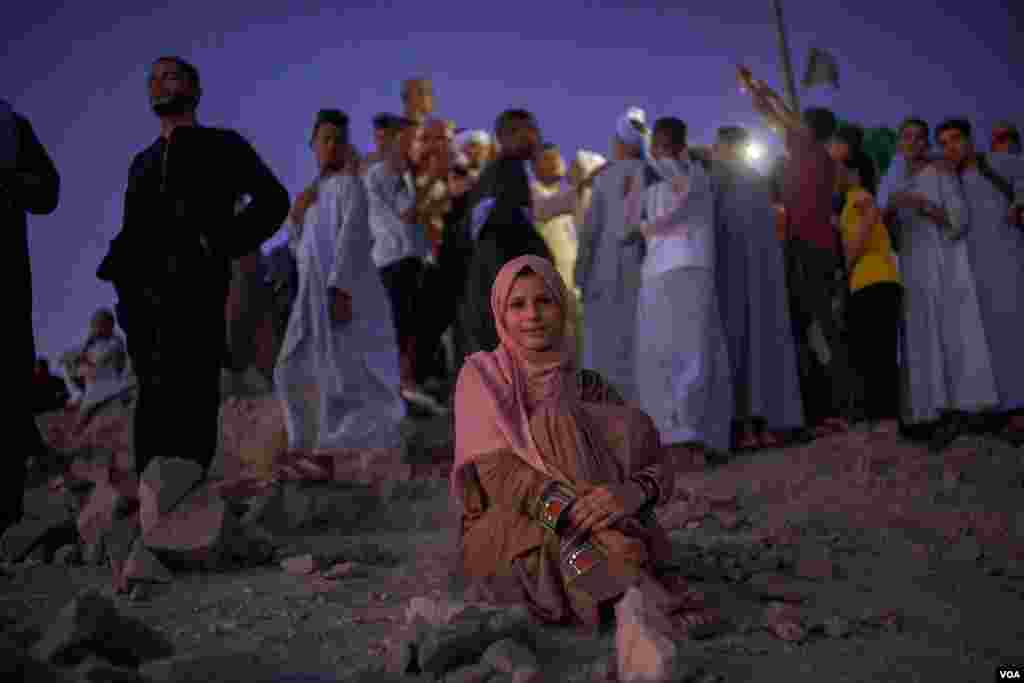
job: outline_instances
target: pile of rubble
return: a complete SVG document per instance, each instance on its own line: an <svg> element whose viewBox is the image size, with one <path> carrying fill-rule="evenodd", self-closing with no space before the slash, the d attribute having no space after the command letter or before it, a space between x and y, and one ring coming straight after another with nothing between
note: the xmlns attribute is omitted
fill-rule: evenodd
<svg viewBox="0 0 1024 683"><path fill-rule="evenodd" d="M0 657L3 661L2 672L14 675L4 679L37 683L183 683L190 681L264 680L258 653L228 651L175 655L173 646L163 634L137 619L121 614L110 598L93 589L86 589L65 606L44 633L18 632L14 637L0 636ZM222 675L225 671L231 672L228 678Z"/></svg>

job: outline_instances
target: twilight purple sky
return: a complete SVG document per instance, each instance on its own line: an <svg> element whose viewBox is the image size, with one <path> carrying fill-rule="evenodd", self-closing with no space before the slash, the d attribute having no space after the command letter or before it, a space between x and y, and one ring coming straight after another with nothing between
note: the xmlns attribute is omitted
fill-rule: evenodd
<svg viewBox="0 0 1024 683"><path fill-rule="evenodd" d="M419 73L433 78L438 114L455 120L460 127L489 127L496 113L508 106L526 106L537 113L547 139L560 145L568 158L581 146L606 154L615 118L631 104L645 108L650 118L675 114L690 123L692 141L704 143L719 124L739 122L760 128L736 86L733 64L745 61L758 76L781 88L771 0L690 0L676 3L544 1L437 3L405 2L347 3L345 8L307 1L228 3L192 0L150 4L117 0L60 4L36 0L5 14L0 41L6 48L2 95L29 118L63 175L61 204L51 217L29 217L37 352L53 356L79 341L93 309L113 303L113 290L93 275L120 223L122 197L131 156L154 140L158 124L148 108L144 87L147 67L160 54L179 54L199 66L206 89L199 116L204 123L235 128L245 134L294 195L315 171L306 141L315 110L335 106L350 112L356 144L365 152L371 145L371 115L381 111L400 111L399 80ZM790 0L784 4L798 80L811 46L829 49L839 58L841 90L803 93L801 103L831 106L843 117L870 125L894 123L914 113L934 123L948 115L970 116L983 140L997 118L1010 118L1024 125L1024 96L1019 86L1024 53L1011 8L1017 0L861 0L857 2Z"/></svg>

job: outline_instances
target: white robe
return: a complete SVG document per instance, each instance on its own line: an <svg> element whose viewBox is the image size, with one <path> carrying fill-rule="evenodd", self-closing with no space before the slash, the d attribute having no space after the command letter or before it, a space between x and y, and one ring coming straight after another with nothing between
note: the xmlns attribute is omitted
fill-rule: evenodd
<svg viewBox="0 0 1024 683"><path fill-rule="evenodd" d="M80 398L80 414L87 415L96 408L110 400L126 393L135 386L135 378L128 372L126 347L124 342L118 335L107 338L92 338L83 348L82 353L95 368L95 377L89 382Z"/></svg>
<svg viewBox="0 0 1024 683"><path fill-rule="evenodd" d="M978 411L994 407L999 403L989 347L978 301L975 274L970 262L966 239L950 240L932 220L912 210L900 210L898 214L901 234L904 323L901 349L904 392L902 411L906 422L917 423L937 420L947 410ZM923 196L949 213L956 227L960 227L965 208L951 176L942 175L930 166L911 177L903 157L897 157L881 185L880 205L885 206L892 192L905 191Z"/></svg>
<svg viewBox="0 0 1024 683"><path fill-rule="evenodd" d="M363 182L355 176L339 175L318 182L318 200L307 210L303 226L286 223L299 271L299 287L275 373L276 391L284 404L290 449L297 450L328 451L355 449L392 449L401 446L399 424L406 412L400 393L398 350L389 302L372 257L367 195ZM353 320L344 324L333 323L330 313L329 287L349 292L352 298ZM310 411L302 393L309 384L316 384L320 394L319 419L315 439L311 444Z"/></svg>
<svg viewBox="0 0 1024 683"><path fill-rule="evenodd" d="M583 366L598 372L618 390L626 400L634 399L634 334L643 245L637 241L626 243L625 194L626 179L636 174L644 165L641 160L625 160L614 162L595 179L591 201L584 220L578 227L578 252L574 278L581 294L583 309Z"/></svg>
<svg viewBox="0 0 1024 683"><path fill-rule="evenodd" d="M663 444L698 443L714 451L729 451L733 413L732 372L717 299L714 272L714 196L710 181L698 164L690 163L688 170L678 169L690 177L685 193L678 193L667 179L645 187L645 172L635 174L632 193L627 200L627 223L639 226L642 208L646 208L648 222L665 230L648 238L635 323L635 380L639 406L656 422Z"/></svg>

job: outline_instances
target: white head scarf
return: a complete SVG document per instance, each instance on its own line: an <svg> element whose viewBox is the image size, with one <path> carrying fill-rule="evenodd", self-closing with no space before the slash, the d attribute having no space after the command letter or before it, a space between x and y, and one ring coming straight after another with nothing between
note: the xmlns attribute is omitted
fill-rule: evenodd
<svg viewBox="0 0 1024 683"><path fill-rule="evenodd" d="M644 146L646 136L639 131L634 124L634 122L646 126L646 114L642 109L635 107L631 107L616 121L616 135L623 144L634 146Z"/></svg>
<svg viewBox="0 0 1024 683"><path fill-rule="evenodd" d="M455 148L461 152L468 146L472 144L486 145L490 145L490 136L485 130L467 130L455 136L454 140Z"/></svg>

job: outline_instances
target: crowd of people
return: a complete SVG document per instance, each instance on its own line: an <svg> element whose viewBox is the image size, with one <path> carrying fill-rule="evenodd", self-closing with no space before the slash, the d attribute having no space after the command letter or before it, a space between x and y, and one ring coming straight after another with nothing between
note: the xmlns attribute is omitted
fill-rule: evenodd
<svg viewBox="0 0 1024 683"><path fill-rule="evenodd" d="M182 58L166 56L151 65L148 94L161 134L131 162L121 229L97 273L117 294L116 319L127 336L127 348L114 332L114 311L102 311L75 362L75 372L123 373L126 350L139 387L133 436L138 473L156 456L186 457L208 467L216 450L220 371L227 357L225 303L234 261L248 257L284 225L289 240L268 262L283 340L272 379L285 411L289 454L314 469L317 453L400 449L400 424L410 406L442 414L454 408L456 459L451 491L463 506L463 567L491 596L516 595L548 618L592 621L630 586L645 586L665 602L670 581L652 569L665 548L649 510L670 497L672 464L846 430L856 421L875 429L923 430L937 451L970 428L1024 434L1024 367L1014 353L1023 329L1018 297L1024 289L1024 163L1017 128L1000 123L987 154L976 149L970 122L951 118L932 131L922 119L908 118L899 126L899 151L889 168L879 168L863 151L863 132L820 107L794 112L775 91L740 67L737 78L756 110L783 137L786 153L771 174L761 174L745 160L750 133L740 126L722 127L711 147L691 146L685 121L666 115L649 124L645 112L631 107L609 125L611 159L580 149L569 166L557 146L544 142L538 118L524 109L505 110L490 131L463 129L436 115L431 81L415 78L402 84L403 113L374 117L375 150L363 157L351 144L349 116L338 108L317 111L308 140L320 171L294 201L248 142L234 131L199 125L200 72ZM8 107L0 112L0 182L8 215L24 243L24 213L55 209L59 177L27 122ZM30 292L20 309L24 351L31 348ZM21 245L23 268L14 272L18 292L29 292L27 248ZM171 412L185 429L166 430L164 419ZM318 416L307 402L310 386L319 394Z"/></svg>

